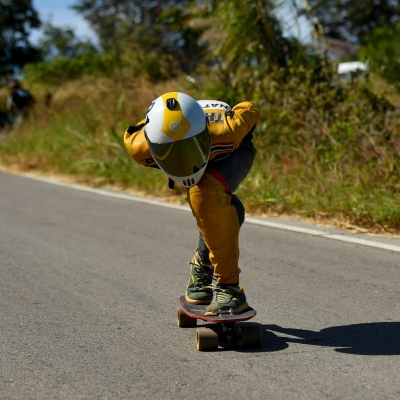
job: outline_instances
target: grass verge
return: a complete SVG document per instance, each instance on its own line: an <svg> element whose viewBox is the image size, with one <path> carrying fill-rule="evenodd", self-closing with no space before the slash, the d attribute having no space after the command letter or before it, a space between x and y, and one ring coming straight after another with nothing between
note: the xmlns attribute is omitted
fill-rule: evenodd
<svg viewBox="0 0 400 400"><path fill-rule="evenodd" d="M374 233L400 235L400 180L399 165L400 145L399 136L400 118L397 110L380 108L384 103L371 92L366 93L364 85L356 84L341 88L341 99L337 100L337 91L317 86L302 88L304 80L293 78L284 90L267 81L252 97L262 112L262 121L257 128L255 142L258 152L254 168L237 193L244 202L249 213L254 215L287 216L307 219L352 230ZM202 91L188 86L184 79L152 85L144 81L121 85L107 78L85 78L78 81L69 82L53 91L53 105L47 109L42 102L45 92L40 86L32 88L38 100L34 118L13 131L11 135L0 135L0 164L25 172L37 172L68 177L78 183L94 186L110 186L124 190L131 189L147 195L172 199L184 203L186 196L185 191L178 187L172 193L167 187L167 179L162 172L135 165L123 145L122 137L126 127L142 119L151 101L162 93L179 90L186 92L197 98L212 98L214 92L205 86ZM307 91L313 96L304 98Z"/></svg>

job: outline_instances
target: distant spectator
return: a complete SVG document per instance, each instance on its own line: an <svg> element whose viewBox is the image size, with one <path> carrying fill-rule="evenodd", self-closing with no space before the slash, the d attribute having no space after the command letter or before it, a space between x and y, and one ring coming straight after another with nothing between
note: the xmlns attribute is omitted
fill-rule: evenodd
<svg viewBox="0 0 400 400"><path fill-rule="evenodd" d="M7 99L7 109L9 114L11 125L20 125L24 119L30 118L32 115L32 111L35 100L31 93L27 90L22 88L20 82L16 79L11 79L7 86L9 90L9 95Z"/></svg>

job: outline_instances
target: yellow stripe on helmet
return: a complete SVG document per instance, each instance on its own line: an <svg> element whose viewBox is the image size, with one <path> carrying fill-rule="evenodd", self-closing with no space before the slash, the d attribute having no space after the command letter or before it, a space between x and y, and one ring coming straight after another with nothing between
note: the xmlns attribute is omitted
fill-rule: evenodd
<svg viewBox="0 0 400 400"><path fill-rule="evenodd" d="M177 101L177 107L171 110L166 107L164 109L164 117L162 129L162 132L172 139L177 140L181 140L187 133L191 126L190 124L183 114L183 113L178 101L178 92L171 92L161 96L164 104L165 104L168 98L175 98Z"/></svg>

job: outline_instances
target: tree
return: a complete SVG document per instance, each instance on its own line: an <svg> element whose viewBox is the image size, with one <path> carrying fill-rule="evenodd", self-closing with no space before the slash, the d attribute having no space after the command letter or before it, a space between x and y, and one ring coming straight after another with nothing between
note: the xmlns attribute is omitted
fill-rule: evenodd
<svg viewBox="0 0 400 400"><path fill-rule="evenodd" d="M96 51L95 46L89 41L82 41L77 38L72 28L68 27L65 28L54 26L49 20L43 24L42 32L42 36L38 41L38 48L46 59L58 56L69 58L80 54L95 53Z"/></svg>
<svg viewBox="0 0 400 400"><path fill-rule="evenodd" d="M33 47L29 41L29 37L31 30L39 27L41 23L37 12L32 5L32 0L0 0L0 74L5 75L11 73L16 69L20 68L26 63L40 59L40 53Z"/></svg>
<svg viewBox="0 0 400 400"><path fill-rule="evenodd" d="M233 103L237 101L240 97L251 98L255 91L259 89L265 79L273 70L280 69L288 72L288 65L294 62L296 49L300 47L295 39L285 37L282 26L275 13L279 1L271 0L215 0L209 8L208 26L201 39L207 42L209 47L209 54L208 63L211 79L218 77L220 84L215 86L219 91L214 97L222 97Z"/></svg>
<svg viewBox="0 0 400 400"><path fill-rule="evenodd" d="M164 1L159 4L154 1L132 0L77 0L76 4L71 7L80 13L87 20L100 39L100 44L107 49L116 45L116 41L122 26L127 26L132 32L137 26L145 27L153 31L154 26L158 21L158 17L162 11L179 6L185 6L189 4L191 0L171 1Z"/></svg>
<svg viewBox="0 0 400 400"><path fill-rule="evenodd" d="M217 44L217 52L224 57L224 61L232 66L237 65L269 66L275 65L284 66L286 63L289 41L284 38L282 27L280 22L273 12L277 5L275 0L222 0L216 2L212 12L213 18L213 26L220 30L219 35L213 39L213 43Z"/></svg>
<svg viewBox="0 0 400 400"><path fill-rule="evenodd" d="M350 41L357 41L363 43L363 39L365 35L371 33L375 28L388 25L391 26L400 20L400 0L308 0L308 4L312 7L314 15L323 28L325 36Z"/></svg>
<svg viewBox="0 0 400 400"><path fill-rule="evenodd" d="M286 66L289 59L293 60L294 50L300 47L295 40L284 37L282 26L274 11L281 0L166 0L162 2L137 0L77 0L73 8L84 16L98 35L101 46L116 55L120 61L121 69L136 60L140 70L145 71L152 79L157 80L177 75L182 72L192 74L200 65L212 68L215 76L216 66L220 67L220 74L226 84L232 81L232 74L236 80L243 78L245 72L254 82L256 74L265 74L269 68Z"/></svg>
<svg viewBox="0 0 400 400"><path fill-rule="evenodd" d="M189 6L197 1L191 0L164 0L163 2L136 0L78 0L72 8L81 13L98 35L100 44L104 50L115 54L120 61L121 67L126 59L130 61L136 60L152 79L156 80L176 75L179 70L189 72L194 68L201 53L200 48L197 44L199 33L187 24L188 16L187 11Z"/></svg>
<svg viewBox="0 0 400 400"><path fill-rule="evenodd" d="M163 38L174 57L177 69L189 74L196 70L200 63L204 60L207 53L207 45L199 41L206 28L205 23L198 23L199 19L198 9L194 1L186 7L173 7L162 12L159 17L159 21L164 24L164 33Z"/></svg>
<svg viewBox="0 0 400 400"><path fill-rule="evenodd" d="M361 57L367 60L371 70L380 74L390 82L395 84L400 85L400 43L399 39L400 35L400 22L393 27L389 26L381 27L376 28L373 32L365 37L365 44L360 52Z"/></svg>

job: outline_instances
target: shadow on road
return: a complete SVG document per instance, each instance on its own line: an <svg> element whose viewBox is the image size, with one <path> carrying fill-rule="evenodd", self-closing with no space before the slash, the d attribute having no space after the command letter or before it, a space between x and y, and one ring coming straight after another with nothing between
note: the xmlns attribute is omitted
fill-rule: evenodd
<svg viewBox="0 0 400 400"><path fill-rule="evenodd" d="M348 354L361 355L378 355L383 356L396 355L400 355L400 322L376 322L372 323L367 323L339 326L325 328L318 332L315 331L281 327L277 325L260 325L263 332L263 347L266 346L263 350L268 352L284 350L289 346L289 343L298 343L300 344L335 348L335 351ZM276 333L287 335L291 337L278 336Z"/></svg>

